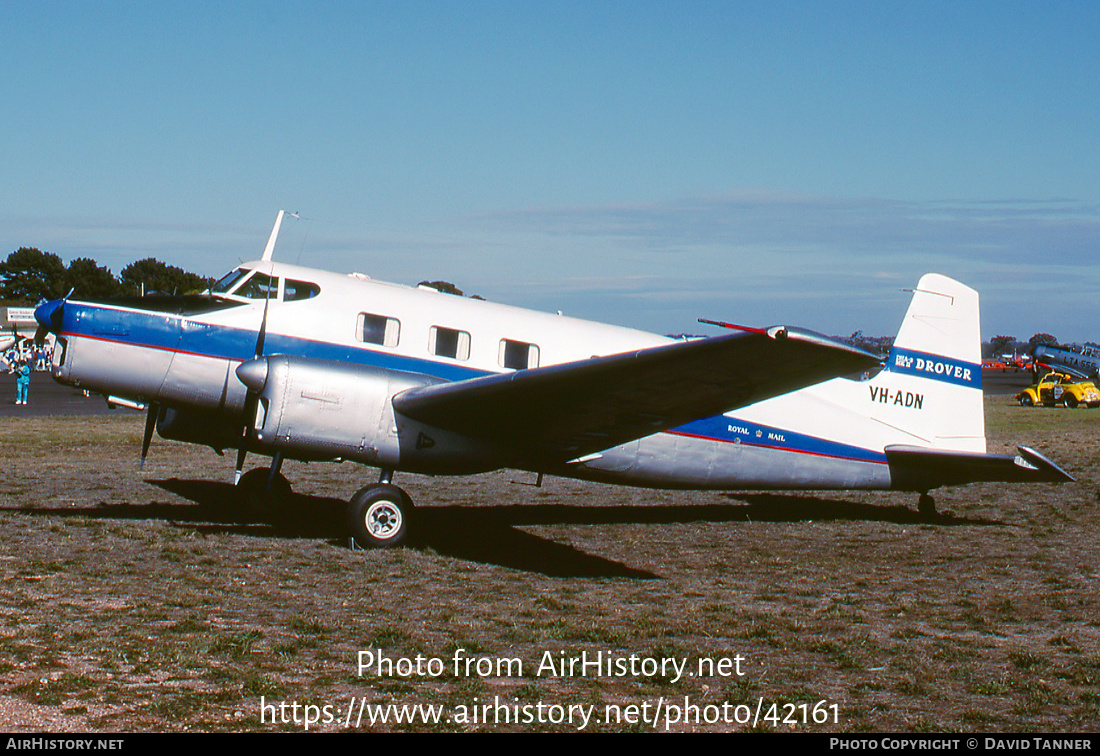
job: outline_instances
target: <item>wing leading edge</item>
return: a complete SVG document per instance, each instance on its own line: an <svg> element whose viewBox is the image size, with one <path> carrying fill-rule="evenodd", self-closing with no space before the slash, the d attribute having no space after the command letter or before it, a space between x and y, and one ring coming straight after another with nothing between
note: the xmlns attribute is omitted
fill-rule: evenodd
<svg viewBox="0 0 1100 756"><path fill-rule="evenodd" d="M514 450L520 456L559 464L698 419L710 417L839 376L879 366L881 358L821 335L801 329L775 327L765 330L676 343L585 360L411 389L394 397L394 409L413 419Z"/></svg>

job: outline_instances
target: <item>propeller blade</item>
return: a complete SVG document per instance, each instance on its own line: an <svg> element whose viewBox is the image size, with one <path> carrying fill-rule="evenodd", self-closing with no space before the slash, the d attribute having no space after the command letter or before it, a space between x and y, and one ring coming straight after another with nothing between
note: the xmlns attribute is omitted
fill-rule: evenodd
<svg viewBox="0 0 1100 756"><path fill-rule="evenodd" d="M247 453L243 439L238 450L234 473L234 485L238 484L241 478L244 464Z"/></svg>
<svg viewBox="0 0 1100 756"><path fill-rule="evenodd" d="M240 481L250 441L259 398L259 393L249 388L246 394L243 412L243 419L240 441L239 439L234 475L234 486Z"/></svg>
<svg viewBox="0 0 1100 756"><path fill-rule="evenodd" d="M251 442L260 393L248 387L246 393L243 411L243 420L234 473L234 486L238 483L242 475L249 444ZM257 337L255 352L255 359L263 357L265 343L270 302L273 288L277 286L277 279L270 275L266 294L263 314ZM280 211L280 220L283 215Z"/></svg>
<svg viewBox="0 0 1100 756"><path fill-rule="evenodd" d="M264 311L257 339L255 354L256 358L262 357L266 338L266 333L269 303L271 298L269 296L265 301Z"/></svg>
<svg viewBox="0 0 1100 756"><path fill-rule="evenodd" d="M143 469L148 453L159 413L159 405L156 403L151 403L149 407L144 431L140 464L139 469Z"/></svg>

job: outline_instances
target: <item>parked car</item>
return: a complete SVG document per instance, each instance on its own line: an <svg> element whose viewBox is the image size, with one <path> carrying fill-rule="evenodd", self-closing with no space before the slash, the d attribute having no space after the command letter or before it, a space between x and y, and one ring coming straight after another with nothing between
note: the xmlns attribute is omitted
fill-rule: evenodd
<svg viewBox="0 0 1100 756"><path fill-rule="evenodd" d="M1091 408L1100 407L1100 394L1093 382L1075 377L1068 374L1053 371L1048 373L1015 397L1022 406L1055 406L1062 403L1067 407L1087 406Z"/></svg>

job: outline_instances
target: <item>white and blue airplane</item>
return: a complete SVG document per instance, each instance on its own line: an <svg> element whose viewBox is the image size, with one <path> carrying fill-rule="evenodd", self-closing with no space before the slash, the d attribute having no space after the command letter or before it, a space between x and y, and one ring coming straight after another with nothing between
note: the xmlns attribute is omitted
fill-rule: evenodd
<svg viewBox="0 0 1100 756"><path fill-rule="evenodd" d="M285 505L292 489L280 470L283 460L350 460L380 469L380 481L357 492L347 505L347 531L360 545L393 546L405 541L415 520L409 495L391 482L396 471L460 476L503 468L603 482L657 488L708 489L890 489L918 492L921 512L933 515L932 488L981 481L1057 482L1073 479L1045 456L1022 446L1014 456L986 453L981 380L978 293L938 273L922 276L887 360L807 330L792 327L746 328L710 338L684 340L416 288L280 263L271 259L282 212L260 260L240 265L201 295L54 300L35 309L40 325L57 336L51 373L59 382L103 394L109 402L149 409L141 455L144 462L154 430L165 438L237 450L236 483L244 499L267 506ZM247 452L272 457L270 466L241 475Z"/></svg>
<svg viewBox="0 0 1100 756"><path fill-rule="evenodd" d="M1036 347L1033 354L1037 362L1051 368L1068 372L1081 378L1097 379L1100 375L1100 351L1094 347L1084 347L1079 350L1075 350L1063 347L1041 345Z"/></svg>

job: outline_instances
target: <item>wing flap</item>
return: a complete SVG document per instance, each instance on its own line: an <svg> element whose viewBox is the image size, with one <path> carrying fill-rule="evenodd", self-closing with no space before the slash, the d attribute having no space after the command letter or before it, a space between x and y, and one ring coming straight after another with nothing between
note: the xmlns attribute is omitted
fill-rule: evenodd
<svg viewBox="0 0 1100 756"><path fill-rule="evenodd" d="M547 462L562 462L696 420L719 414L842 375L865 370L880 364L879 357L806 330L778 327L765 331L740 333L666 345L585 360L411 389L394 397L394 409L415 420L503 446Z"/></svg>

